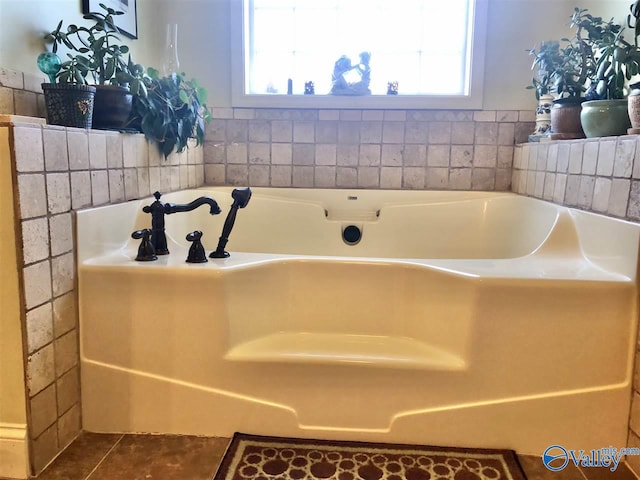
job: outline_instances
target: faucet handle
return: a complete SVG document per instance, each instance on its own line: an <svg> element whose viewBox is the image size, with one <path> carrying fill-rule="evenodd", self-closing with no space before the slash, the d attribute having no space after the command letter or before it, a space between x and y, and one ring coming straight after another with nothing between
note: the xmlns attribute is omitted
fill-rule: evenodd
<svg viewBox="0 0 640 480"><path fill-rule="evenodd" d="M152 261L157 260L157 258L154 246L150 239L152 233L152 229L144 229L135 231L131 234L132 238L137 240L142 239L141 243L138 249L138 253L135 259L137 261Z"/></svg>
<svg viewBox="0 0 640 480"><path fill-rule="evenodd" d="M201 231L195 231L190 233L186 235L186 240L192 242L188 255L186 262L191 263L204 263L208 262L205 250L201 242L201 238L204 232Z"/></svg>

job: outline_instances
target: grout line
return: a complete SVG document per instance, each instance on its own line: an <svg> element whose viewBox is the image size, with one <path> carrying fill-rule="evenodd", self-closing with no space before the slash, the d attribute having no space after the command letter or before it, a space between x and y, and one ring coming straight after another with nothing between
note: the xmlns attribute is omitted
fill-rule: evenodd
<svg viewBox="0 0 640 480"><path fill-rule="evenodd" d="M105 454L96 465L88 474L85 478L84 480L89 480L90 478L93 474L106 459L110 454L116 447L120 442L125 435L126 434L121 434L121 436L114 444Z"/></svg>

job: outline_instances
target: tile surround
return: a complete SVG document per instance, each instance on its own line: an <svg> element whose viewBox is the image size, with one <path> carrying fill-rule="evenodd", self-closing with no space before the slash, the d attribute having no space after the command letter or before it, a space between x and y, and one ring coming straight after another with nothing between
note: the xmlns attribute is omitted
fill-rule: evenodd
<svg viewBox="0 0 640 480"><path fill-rule="evenodd" d="M374 110L302 110L227 108L213 108L213 122L208 125L204 151L205 180L208 185L240 185L336 188L383 188L509 190L510 186L514 144L525 139L533 128L531 112L507 111L443 111L409 110L386 111Z"/></svg>
<svg viewBox="0 0 640 480"><path fill-rule="evenodd" d="M173 154L165 161L153 145L149 145L142 134L135 135L60 127L25 122L24 118L9 121L12 149L12 160L16 173L17 217L21 225L23 286L25 302L23 316L26 344L27 385L29 396L29 429L32 471L39 472L78 435L81 425L75 251L73 232L73 213L75 209L114 203L148 196L154 190L168 191L200 186L205 181L202 148L191 148L188 154Z"/></svg>

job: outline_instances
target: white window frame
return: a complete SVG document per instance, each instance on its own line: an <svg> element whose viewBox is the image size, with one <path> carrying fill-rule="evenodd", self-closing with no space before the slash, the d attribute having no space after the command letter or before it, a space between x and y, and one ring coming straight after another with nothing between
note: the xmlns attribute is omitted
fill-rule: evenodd
<svg viewBox="0 0 640 480"><path fill-rule="evenodd" d="M469 95L376 95L354 96L324 95L245 94L245 74L247 62L245 47L248 43L249 32L245 30L245 19L248 14L248 0L231 0L231 90L233 107L264 108L372 109L482 109L483 103L485 46L487 18L487 0L475 0L473 34L470 44L471 54L471 63L469 71Z"/></svg>

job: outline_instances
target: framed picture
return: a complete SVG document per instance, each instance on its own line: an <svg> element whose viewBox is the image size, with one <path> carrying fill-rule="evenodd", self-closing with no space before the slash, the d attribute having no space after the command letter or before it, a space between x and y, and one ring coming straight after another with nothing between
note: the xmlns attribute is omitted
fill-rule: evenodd
<svg viewBox="0 0 640 480"><path fill-rule="evenodd" d="M105 11L100 6L101 3L108 7L125 13L122 15L113 16L119 31L124 35L134 39L138 39L137 26L137 8L136 4L137 0L82 0L82 8L83 14L94 12L101 12Z"/></svg>

